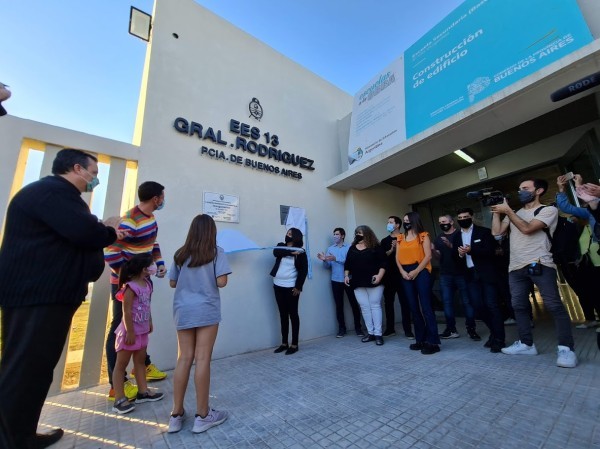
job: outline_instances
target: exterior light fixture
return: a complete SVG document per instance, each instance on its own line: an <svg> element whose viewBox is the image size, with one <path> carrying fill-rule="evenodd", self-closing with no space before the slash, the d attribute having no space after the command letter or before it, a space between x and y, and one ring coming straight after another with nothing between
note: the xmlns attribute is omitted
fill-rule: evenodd
<svg viewBox="0 0 600 449"><path fill-rule="evenodd" d="M467 162L471 164L475 162L475 161L472 157L467 154L462 150L457 150L453 153L460 157Z"/></svg>
<svg viewBox="0 0 600 449"><path fill-rule="evenodd" d="M149 43L151 28L152 16L132 6L131 6L130 10L129 29L130 34L143 40Z"/></svg>

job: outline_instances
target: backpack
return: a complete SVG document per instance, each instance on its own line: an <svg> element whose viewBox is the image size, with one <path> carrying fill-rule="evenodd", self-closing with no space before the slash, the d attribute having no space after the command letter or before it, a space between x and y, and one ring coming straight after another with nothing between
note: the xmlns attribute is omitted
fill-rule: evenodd
<svg viewBox="0 0 600 449"><path fill-rule="evenodd" d="M577 262L581 256L579 247L580 229L576 224L571 222L563 216L559 216L556 228L553 235L550 235L550 230L546 227L543 229L547 236L551 244L551 252L555 263L559 265ZM542 210L545 206L541 206L534 211L534 218Z"/></svg>

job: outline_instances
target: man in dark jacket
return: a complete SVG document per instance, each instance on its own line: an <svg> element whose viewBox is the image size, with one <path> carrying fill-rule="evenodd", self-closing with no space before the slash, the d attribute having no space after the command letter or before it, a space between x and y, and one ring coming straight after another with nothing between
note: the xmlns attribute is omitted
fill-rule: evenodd
<svg viewBox="0 0 600 449"><path fill-rule="evenodd" d="M116 239L120 217L109 218L103 223L91 214L88 206L81 197L82 192L91 192L99 182L97 178L98 168L96 158L79 150L63 149L57 154L52 167L53 176L48 176L26 186L14 196L7 210L3 242L0 248L0 305L2 313L2 357L0 361L0 441L12 448L44 448L58 441L63 435L62 429L55 429L47 434L36 434L39 417L53 378L53 371L60 358L70 328L72 317L86 296L88 283L98 280L104 268L103 249Z"/></svg>
<svg viewBox="0 0 600 449"><path fill-rule="evenodd" d="M467 289L470 302L476 313L484 322L490 331L490 336L485 345L494 353L499 353L505 344L505 334L504 325L497 297L497 285L498 279L494 261L496 244L490 229L473 224L473 210L469 208L462 208L457 211L457 221L461 229L454 237L453 245L457 250L458 257L466 266L466 273Z"/></svg>

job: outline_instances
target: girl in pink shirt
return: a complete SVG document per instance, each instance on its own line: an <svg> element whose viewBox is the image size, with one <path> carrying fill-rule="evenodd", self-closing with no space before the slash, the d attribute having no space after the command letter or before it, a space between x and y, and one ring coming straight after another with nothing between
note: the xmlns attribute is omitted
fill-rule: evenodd
<svg viewBox="0 0 600 449"><path fill-rule="evenodd" d="M115 402L112 410L120 415L131 412L135 407L134 403L129 401L125 395L124 388L124 382L127 366L133 355L135 375L138 391L135 403L157 401L163 398L163 392L152 393L148 391L145 375L145 366L146 350L148 343L148 336L153 330L150 304L153 288L149 277L157 273L157 268L150 253L134 256L121 267L119 278L121 289L115 297L123 303L123 319L115 331L116 336L115 347L117 358L113 373L113 381L115 392Z"/></svg>

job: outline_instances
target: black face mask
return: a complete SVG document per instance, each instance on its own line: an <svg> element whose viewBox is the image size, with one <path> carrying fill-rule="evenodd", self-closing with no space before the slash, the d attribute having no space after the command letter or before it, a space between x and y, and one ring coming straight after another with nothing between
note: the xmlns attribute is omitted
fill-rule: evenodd
<svg viewBox="0 0 600 449"><path fill-rule="evenodd" d="M441 224L439 225L442 231L446 232L449 231L452 225L448 223L444 224Z"/></svg>
<svg viewBox="0 0 600 449"><path fill-rule="evenodd" d="M293 238L289 236L286 235L285 240L286 245L288 243L289 243L293 241Z"/></svg>
<svg viewBox="0 0 600 449"><path fill-rule="evenodd" d="M403 226L406 231L410 230L411 228L412 230L412 224L410 223L403 223Z"/></svg>
<svg viewBox="0 0 600 449"><path fill-rule="evenodd" d="M460 220L462 219L457 220L460 227L464 229L467 229L471 227L472 223L472 218L468 218Z"/></svg>
<svg viewBox="0 0 600 449"><path fill-rule="evenodd" d="M355 240L356 242L360 242L363 241L364 237L363 235L355 235Z"/></svg>

